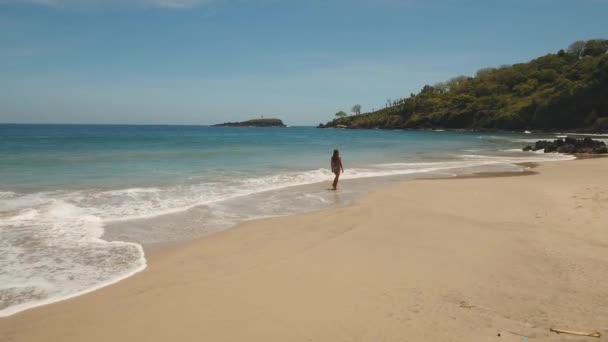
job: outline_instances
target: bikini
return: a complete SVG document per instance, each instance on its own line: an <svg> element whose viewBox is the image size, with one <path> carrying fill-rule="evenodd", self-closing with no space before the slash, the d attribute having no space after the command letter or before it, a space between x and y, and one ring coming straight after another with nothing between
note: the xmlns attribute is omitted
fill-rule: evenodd
<svg viewBox="0 0 608 342"><path fill-rule="evenodd" d="M332 158L331 164L332 172L334 173L338 173L340 172L340 168L339 159L333 160Z"/></svg>

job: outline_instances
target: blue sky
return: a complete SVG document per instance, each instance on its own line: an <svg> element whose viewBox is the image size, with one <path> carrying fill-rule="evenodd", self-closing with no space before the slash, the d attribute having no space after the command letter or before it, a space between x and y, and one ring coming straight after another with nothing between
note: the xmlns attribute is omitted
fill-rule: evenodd
<svg viewBox="0 0 608 342"><path fill-rule="evenodd" d="M353 104L361 104L364 111L382 107L386 100L403 97L427 84L433 84L458 75L473 75L479 68L520 62L564 48L577 39L608 38L608 0L445 0L170 0L0 0L0 122L45 123L207 124L260 117L279 117L291 125L310 125L328 121L337 110L349 111Z"/></svg>

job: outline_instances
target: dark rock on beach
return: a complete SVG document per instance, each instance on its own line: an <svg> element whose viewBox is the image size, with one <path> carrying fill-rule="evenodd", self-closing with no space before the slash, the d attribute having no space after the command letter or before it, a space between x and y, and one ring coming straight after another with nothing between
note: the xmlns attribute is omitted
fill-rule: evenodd
<svg viewBox="0 0 608 342"><path fill-rule="evenodd" d="M601 141L594 140L590 138L578 139L568 137L564 139L558 139L552 142L544 140L537 141L534 145L529 145L522 149L525 151L535 151L542 150L546 153L554 152L570 154L578 153L599 154L608 153L608 149L605 143Z"/></svg>

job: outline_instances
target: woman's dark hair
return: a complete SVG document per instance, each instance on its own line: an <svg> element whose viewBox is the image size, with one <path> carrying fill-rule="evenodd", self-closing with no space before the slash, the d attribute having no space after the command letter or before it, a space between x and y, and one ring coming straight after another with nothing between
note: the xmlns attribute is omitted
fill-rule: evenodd
<svg viewBox="0 0 608 342"><path fill-rule="evenodd" d="M339 154L339 152L336 148L333 152L332 159L332 161L338 158Z"/></svg>

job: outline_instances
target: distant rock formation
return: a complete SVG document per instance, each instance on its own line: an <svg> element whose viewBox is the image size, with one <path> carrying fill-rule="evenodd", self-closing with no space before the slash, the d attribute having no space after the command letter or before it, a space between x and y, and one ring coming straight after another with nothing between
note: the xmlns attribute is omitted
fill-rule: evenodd
<svg viewBox="0 0 608 342"><path fill-rule="evenodd" d="M272 119L256 119L240 122L230 122L219 124L214 125L211 127L286 127L286 125L279 119L270 118Z"/></svg>
<svg viewBox="0 0 608 342"><path fill-rule="evenodd" d="M534 146L530 145L526 146L522 151L535 151L542 150L546 153L554 152L570 154L578 153L601 154L608 153L608 149L605 143L601 141L594 140L590 138L578 139L568 137L564 139L558 139L552 142L544 140L537 141Z"/></svg>

